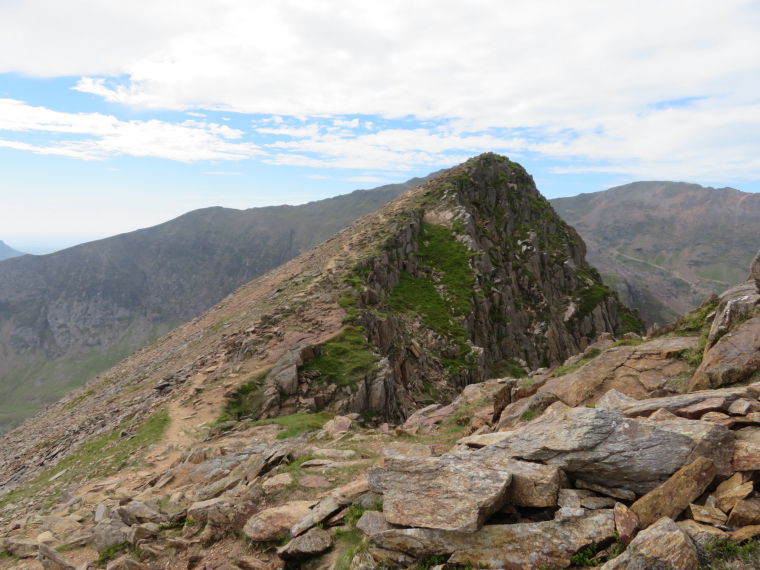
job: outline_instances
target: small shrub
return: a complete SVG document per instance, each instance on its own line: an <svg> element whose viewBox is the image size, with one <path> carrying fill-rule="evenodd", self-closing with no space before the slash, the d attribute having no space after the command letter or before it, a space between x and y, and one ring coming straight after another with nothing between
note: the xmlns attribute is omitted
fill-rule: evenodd
<svg viewBox="0 0 760 570"><path fill-rule="evenodd" d="M125 552L128 548L128 544L122 543L124 544L114 544L107 547L101 552L98 558L96 563L99 567L112 560L118 557L121 553Z"/></svg>
<svg viewBox="0 0 760 570"><path fill-rule="evenodd" d="M592 543L579 551L571 557L571 564L583 567L595 567L601 564L601 560L592 560L597 553L598 547L596 544Z"/></svg>
<svg viewBox="0 0 760 570"><path fill-rule="evenodd" d="M355 384L377 368L378 357L372 352L372 347L365 338L361 327L352 327L348 326L340 333L323 344L320 356L311 359L304 365L304 370L317 371L322 373L317 377L316 382L328 381L342 386Z"/></svg>
<svg viewBox="0 0 760 570"><path fill-rule="evenodd" d="M287 429L277 434L276 439L284 439L297 436L308 430L319 430L335 415L327 412L320 412L316 414L300 413L263 420L256 421L253 425L264 425L277 424Z"/></svg>
<svg viewBox="0 0 760 570"><path fill-rule="evenodd" d="M528 410L524 412L523 413L520 418L522 422L528 422L537 417L541 415L537 410Z"/></svg>

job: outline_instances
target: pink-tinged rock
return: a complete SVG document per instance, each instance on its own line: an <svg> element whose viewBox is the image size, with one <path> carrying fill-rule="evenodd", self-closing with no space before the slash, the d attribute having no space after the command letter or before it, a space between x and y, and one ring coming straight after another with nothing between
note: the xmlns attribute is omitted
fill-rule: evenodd
<svg viewBox="0 0 760 570"><path fill-rule="evenodd" d="M322 428L329 433L333 438L343 434L347 433L350 429L352 425L352 421L350 418L343 416L337 416L326 423Z"/></svg>
<svg viewBox="0 0 760 570"><path fill-rule="evenodd" d="M734 436L737 441L744 441L758 445L760 445L760 427L752 426L748 426L734 431Z"/></svg>
<svg viewBox="0 0 760 570"><path fill-rule="evenodd" d="M303 487L312 488L328 487L332 484L324 476L314 475L305 475L298 478L298 484Z"/></svg>
<svg viewBox="0 0 760 570"><path fill-rule="evenodd" d="M638 515L641 528L646 528L664 517L671 519L677 518L684 509L703 493L714 478L716 473L713 460L701 457L691 464L677 471L673 476L660 486L642 497L632 505L631 510Z"/></svg>
<svg viewBox="0 0 760 570"><path fill-rule="evenodd" d="M281 506L264 510L251 517L246 524L243 531L251 540L258 542L268 542L286 537L293 525L298 523L310 512L310 508L314 505L314 501L293 501Z"/></svg>
<svg viewBox="0 0 760 570"><path fill-rule="evenodd" d="M664 408L660 408L651 415L648 419L655 421L662 421L676 419L679 417Z"/></svg>
<svg viewBox="0 0 760 570"><path fill-rule="evenodd" d="M735 471L751 471L760 469L760 445L755 444L744 441L736 441L734 451L732 464Z"/></svg>
<svg viewBox="0 0 760 570"><path fill-rule="evenodd" d="M729 516L727 524L731 527L740 527L760 524L760 499L745 499L738 502Z"/></svg>
<svg viewBox="0 0 760 570"><path fill-rule="evenodd" d="M604 565L601 570L645 570L649 569L666 570L697 570L699 566L699 560L697 550L690 537L669 518L662 518L645 530L639 533L624 553Z"/></svg>
<svg viewBox="0 0 760 570"><path fill-rule="evenodd" d="M727 409L726 399L717 397L718 398L709 398L702 401L680 409L676 411L676 415L684 417L688 419L698 419L706 413L709 412L721 412Z"/></svg>
<svg viewBox="0 0 760 570"><path fill-rule="evenodd" d="M384 514L387 521L393 524L472 533L479 529L487 517L496 512L504 501L506 491L512 479L511 474L492 468L486 461L474 459L474 454L462 455L446 455L438 457L386 457L383 467L375 467L370 472L369 477L371 489L384 494Z"/></svg>
<svg viewBox="0 0 760 570"><path fill-rule="evenodd" d="M732 417L720 412L708 412L701 417L700 420L715 423L730 428L736 423L736 420Z"/></svg>
<svg viewBox="0 0 760 570"><path fill-rule="evenodd" d="M616 503L613 511L616 530L623 546L627 547L636 535L638 530L639 522L637 515L622 503Z"/></svg>
<svg viewBox="0 0 760 570"><path fill-rule="evenodd" d="M707 352L689 384L689 391L709 389L737 382L749 376L760 367L760 316L748 320L724 336L711 348Z"/></svg>
<svg viewBox="0 0 760 570"><path fill-rule="evenodd" d="M663 408L673 413L680 409L685 408L711 398L725 398L727 403L732 403L739 398L756 399L760 394L757 386L750 385L733 388L722 388L718 390L708 390L671 396L644 399L625 407L622 413L627 417L647 417L659 409Z"/></svg>
<svg viewBox="0 0 760 570"><path fill-rule="evenodd" d="M727 410L729 414L745 416L752 412L760 412L760 402L743 398L741 398L732 403Z"/></svg>

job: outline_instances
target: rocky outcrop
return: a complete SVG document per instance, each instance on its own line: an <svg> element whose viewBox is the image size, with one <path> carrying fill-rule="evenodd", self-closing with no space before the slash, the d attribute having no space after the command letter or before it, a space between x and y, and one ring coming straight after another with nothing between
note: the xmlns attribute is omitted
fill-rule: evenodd
<svg viewBox="0 0 760 570"><path fill-rule="evenodd" d="M669 518L662 518L658 522L639 534L631 543L622 555L604 565L601 570L698 570L700 563L697 550L690 537Z"/></svg>

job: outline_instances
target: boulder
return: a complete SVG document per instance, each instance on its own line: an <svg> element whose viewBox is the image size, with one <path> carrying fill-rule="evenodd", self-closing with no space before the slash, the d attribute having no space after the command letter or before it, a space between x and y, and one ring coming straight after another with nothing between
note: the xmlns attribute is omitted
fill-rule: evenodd
<svg viewBox="0 0 760 570"><path fill-rule="evenodd" d="M688 535L697 546L703 548L709 543L717 539L726 542L729 538L729 534L711 526L701 524L691 519L686 519L675 524Z"/></svg>
<svg viewBox="0 0 760 570"><path fill-rule="evenodd" d="M740 500L731 512L727 522L728 526L736 528L751 525L756 525L760 524L760 499L754 498Z"/></svg>
<svg viewBox="0 0 760 570"><path fill-rule="evenodd" d="M2 548L9 552L10 554L19 558L29 558L37 555L39 547L39 543L37 540L29 538L24 538L17 536L14 536L0 539L0 548Z"/></svg>
<svg viewBox="0 0 760 570"><path fill-rule="evenodd" d="M449 564L464 564L474 561L487 568L534 569L544 566L564 568L570 565L570 558L578 551L591 543L599 543L611 538L615 531L612 511L586 511L579 509L581 516L560 518L550 521L535 523L522 523L507 525L487 525L477 532L469 534L433 529L398 529L381 532L370 537L370 542L383 549L403 552L416 558L450 554Z"/></svg>
<svg viewBox="0 0 760 570"><path fill-rule="evenodd" d="M586 481L610 487L622 488L641 494L651 491L684 465L690 462L697 442L701 455L724 455L725 449L704 449L714 442L718 444L731 437L730 432L721 426L704 422L679 421L705 426L693 429L670 422L656 422L626 418L608 411L588 408L559 408L509 433L509 437L485 447L475 453L498 457L509 457L556 466L566 472Z"/></svg>
<svg viewBox="0 0 760 570"><path fill-rule="evenodd" d="M323 552L332 546L332 540L330 532L322 529L312 528L306 533L293 539L286 545L277 550L277 554L281 559L291 561L301 560L315 556Z"/></svg>
<svg viewBox="0 0 760 570"><path fill-rule="evenodd" d="M350 429L352 425L352 421L350 418L343 416L336 416L336 417L327 422L322 428L333 437L335 437L347 433Z"/></svg>
<svg viewBox="0 0 760 570"><path fill-rule="evenodd" d="M355 527L365 535L369 536L392 529L394 526L388 523L383 513L378 511L365 511L357 522Z"/></svg>
<svg viewBox="0 0 760 570"><path fill-rule="evenodd" d="M735 486L721 488L720 485L713 495L715 499L717 508L727 514L731 512L739 502L747 497L753 490L753 483L748 481ZM741 474L737 473L739 480L741 480Z"/></svg>
<svg viewBox="0 0 760 570"><path fill-rule="evenodd" d="M532 413L532 415L539 415L554 402L558 401L558 397L552 393L544 392L539 392L529 397L524 398L507 406L502 412L498 423L496 429L502 429L506 427L512 427L520 423L523 417L527 413Z"/></svg>
<svg viewBox="0 0 760 570"><path fill-rule="evenodd" d="M737 382L746 378L760 367L760 317L754 317L742 323L715 343L706 353L699 367L695 373L689 385L689 391L710 389Z"/></svg>
<svg viewBox="0 0 760 570"><path fill-rule="evenodd" d="M678 410L712 398L724 398L729 404L740 398L756 399L760 393L755 385L732 388L725 388L718 390L707 390L679 395L645 399L624 407L622 414L627 417L646 417L660 409L664 409L674 414Z"/></svg>
<svg viewBox="0 0 760 570"><path fill-rule="evenodd" d="M44 570L75 570L75 565L65 556L42 542L39 547L38 558Z"/></svg>
<svg viewBox="0 0 760 570"><path fill-rule="evenodd" d="M628 546L636 535L639 527L639 521L637 515L622 503L616 503L613 511L616 530L621 543L624 547Z"/></svg>
<svg viewBox="0 0 760 570"><path fill-rule="evenodd" d="M676 411L676 415L690 419L698 419L708 412L722 412L727 409L726 398L712 397L680 409Z"/></svg>
<svg viewBox="0 0 760 570"><path fill-rule="evenodd" d="M632 505L631 510L638 516L641 528L647 527L664 517L674 519L705 491L714 478L716 473L713 460L705 458L699 458L691 464L679 470L667 481L638 500Z"/></svg>
<svg viewBox="0 0 760 570"><path fill-rule="evenodd" d="M127 533L130 528L120 520L114 519L106 519L94 526L91 541L92 545L99 553L111 546L128 543Z"/></svg>
<svg viewBox="0 0 760 570"><path fill-rule="evenodd" d="M432 457L387 457L383 466L369 471L370 488L384 495L384 514L387 521L393 524L471 533L479 529L487 517L496 512L503 503L506 490L513 478L510 474L492 467L485 461L472 454Z"/></svg>
<svg viewBox="0 0 760 570"><path fill-rule="evenodd" d="M624 408L637 402L637 400L618 391L613 389L611 389L604 394L596 403L595 407L598 409L602 409L616 413L621 413Z"/></svg>
<svg viewBox="0 0 760 570"><path fill-rule="evenodd" d="M274 476L266 480L262 485L262 489L265 494L272 494L283 490L293 482L293 476L289 473L285 472Z"/></svg>
<svg viewBox="0 0 760 570"><path fill-rule="evenodd" d="M623 554L605 564L601 570L696 570L700 567L697 549L687 534L682 530L669 518L663 518L636 536Z"/></svg>
<svg viewBox="0 0 760 570"><path fill-rule="evenodd" d="M732 460L733 469L737 471L751 471L760 469L760 445L741 440L735 442L735 447Z"/></svg>
<svg viewBox="0 0 760 570"><path fill-rule="evenodd" d="M287 536L292 526L298 523L310 512L310 508L316 503L312 501L293 501L281 506L267 509L256 514L250 518L244 526L243 531L249 539L258 542L266 542L280 539Z"/></svg>
<svg viewBox="0 0 760 570"><path fill-rule="evenodd" d="M700 522L715 526L726 524L727 517L724 512L717 508L704 505L700 505L690 504L687 510L687 516L698 522Z"/></svg>

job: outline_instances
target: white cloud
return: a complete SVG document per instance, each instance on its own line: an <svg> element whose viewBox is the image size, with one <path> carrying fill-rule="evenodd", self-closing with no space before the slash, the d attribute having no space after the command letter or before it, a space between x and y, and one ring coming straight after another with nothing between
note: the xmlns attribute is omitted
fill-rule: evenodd
<svg viewBox="0 0 760 570"><path fill-rule="evenodd" d="M646 176L681 177L732 175L757 178L760 174L758 128L760 31L758 5L750 0L642 0L631 2L537 0L530 2L487 0L387 0L374 2L291 0L244 2L240 0L135 0L126 4L80 0L28 0L0 5L0 71L52 76L84 75L76 88L113 102L160 109L205 109L274 115L260 134L293 138L277 146L273 163L384 169L451 163L453 158L492 148L539 153L552 159L572 161L575 169L616 171ZM393 119L413 117L432 123L409 133L396 125L381 130L366 121L376 138L317 128L310 123L321 116L337 127L355 130L360 124L354 115ZM219 140L229 141L205 127L191 127ZM305 125L292 125L282 117L308 119Z"/></svg>
<svg viewBox="0 0 760 570"><path fill-rule="evenodd" d="M192 112L188 112L187 114L192 116L201 117L206 117L208 116L202 113Z"/></svg>
<svg viewBox="0 0 760 570"><path fill-rule="evenodd" d="M70 134L76 138L40 144L0 138L0 146L30 151L39 154L50 154L90 160L94 160L121 155L164 158L184 162L192 162L202 160L240 160L263 154L262 150L254 144L228 142L242 136L242 132L224 125L190 120L175 124L157 120L139 121L120 121L114 117L95 113L63 113L40 107L34 107L13 99L0 99L0 132L7 131L18 133L41 132Z"/></svg>

